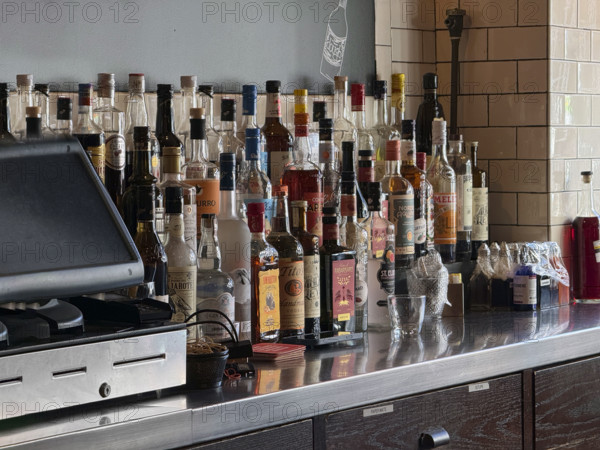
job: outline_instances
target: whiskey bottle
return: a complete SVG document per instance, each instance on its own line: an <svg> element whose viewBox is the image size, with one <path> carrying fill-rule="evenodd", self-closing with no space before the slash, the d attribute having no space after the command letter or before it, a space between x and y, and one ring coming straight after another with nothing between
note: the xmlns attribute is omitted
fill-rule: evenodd
<svg viewBox="0 0 600 450"><path fill-rule="evenodd" d="M303 248L299 241L290 233L288 210L287 186L277 185L273 189L276 197L276 210L272 220L272 230L266 241L275 248L279 256L280 337L303 335L305 314L304 309L304 281Z"/></svg>
<svg viewBox="0 0 600 450"><path fill-rule="evenodd" d="M58 136L71 136L73 131L72 112L72 102L71 98L59 96L57 99L56 116L55 134Z"/></svg>
<svg viewBox="0 0 600 450"><path fill-rule="evenodd" d="M473 174L473 192L472 194L473 228L471 236L472 254L472 259L476 259L478 255L478 249L483 243L487 244L489 239L488 222L488 175L486 171L477 166L478 160L477 156L478 150L478 142L474 141L470 143Z"/></svg>
<svg viewBox="0 0 600 450"><path fill-rule="evenodd" d="M269 342L278 342L280 335L280 321L279 258L277 250L265 240L264 229L264 203L249 203L247 213L250 230L252 234L251 245L251 281L252 288L251 313L252 343Z"/></svg>
<svg viewBox="0 0 600 450"><path fill-rule="evenodd" d="M0 83L0 144L8 144L16 142L16 138L11 132L10 108L9 101L9 89L7 83Z"/></svg>
<svg viewBox="0 0 600 450"><path fill-rule="evenodd" d="M418 152L425 152L429 163L432 156L432 124L434 119L444 117L444 112L442 106L437 99L438 76L434 73L426 73L423 77L423 84L424 98L419 107L416 120L416 143Z"/></svg>
<svg viewBox="0 0 600 450"><path fill-rule="evenodd" d="M15 118L12 129L13 134L17 140L24 140L26 137L26 108L30 106L34 106L33 91L33 78L31 74L20 74L16 76L17 88L17 101L14 118Z"/></svg>
<svg viewBox="0 0 600 450"><path fill-rule="evenodd" d="M244 142L240 141L237 137L236 115L237 103L235 99L227 98L222 98L221 103L221 125L220 130L223 146L223 152L228 153L233 153L236 157L236 175L238 178L245 168Z"/></svg>
<svg viewBox="0 0 600 450"><path fill-rule="evenodd" d="M26 108L26 141L33 141L40 140L43 138L42 133L42 123L41 108L38 106L31 106Z"/></svg>
<svg viewBox="0 0 600 450"><path fill-rule="evenodd" d="M219 157L223 150L223 145L221 136L214 127L213 102L214 90L212 85L199 85L197 93L197 106L205 109L206 127L206 138L208 149L206 160L218 165Z"/></svg>
<svg viewBox="0 0 600 450"><path fill-rule="evenodd" d="M181 159L185 164L191 160L191 149L186 148L186 142L188 142L190 130L190 125L189 118L191 108L197 108L197 102L196 95L197 77L194 75L189 75L185 76L180 76L181 93L180 104L180 109L175 133L184 146L184 150L185 158Z"/></svg>
<svg viewBox="0 0 600 450"><path fill-rule="evenodd" d="M103 130L93 121L92 98L92 84L89 83L85 84L79 84L78 115L78 120L72 135L77 138L88 155L100 179L104 182L105 178L105 136Z"/></svg>
<svg viewBox="0 0 600 450"><path fill-rule="evenodd" d="M399 133L389 124L387 108L387 97L388 89L386 80L376 80L374 83L373 93L374 103L373 102L375 124L371 131L374 141L374 146L376 158L375 168L376 172L375 176L376 180L381 180L385 174L385 154L386 142L391 139L398 139ZM359 152L363 149L359 146Z"/></svg>
<svg viewBox="0 0 600 450"><path fill-rule="evenodd" d="M156 124L155 131L159 146L160 156L162 158L163 149L167 147L179 147L183 157L185 156L183 152L183 144L176 135L174 129L173 91L173 84L157 84L157 101Z"/></svg>
<svg viewBox="0 0 600 450"><path fill-rule="evenodd" d="M282 123L281 104L280 89L281 91L281 82L278 80L268 80L266 84L267 100L265 122L262 129L266 141L265 150L267 154L268 164L266 168L268 176L272 183L277 184L281 184L281 177L285 166L292 158L293 139L291 133Z"/></svg>

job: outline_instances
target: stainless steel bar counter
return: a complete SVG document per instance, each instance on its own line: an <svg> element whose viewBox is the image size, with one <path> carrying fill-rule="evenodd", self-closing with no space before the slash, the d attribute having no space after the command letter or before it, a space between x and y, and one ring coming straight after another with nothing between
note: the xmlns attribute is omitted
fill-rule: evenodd
<svg viewBox="0 0 600 450"><path fill-rule="evenodd" d="M456 386L594 355L600 353L600 305L574 305L535 313L514 312L469 313L463 318L445 318L425 323L420 336L392 343L388 331L370 331L361 345L339 346L306 351L304 359L280 364L256 362L256 378L224 381L222 388L199 391L182 389L151 394L136 398L52 411L57 405L35 405L40 413L0 421L0 445L34 448L137 448L167 448L212 441L331 413L449 387ZM5 416L24 405L1 404Z"/></svg>

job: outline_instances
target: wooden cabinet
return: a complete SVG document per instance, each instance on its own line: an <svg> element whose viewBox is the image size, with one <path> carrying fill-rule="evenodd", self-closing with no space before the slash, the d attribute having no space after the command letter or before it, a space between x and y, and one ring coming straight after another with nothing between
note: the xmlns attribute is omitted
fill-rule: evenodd
<svg viewBox="0 0 600 450"><path fill-rule="evenodd" d="M421 434L431 429L445 430L449 436L449 442L444 448L469 449L513 449L522 448L522 390L521 375L517 374L383 403L330 414L324 418L324 427L325 448L330 449L370 448L379 449L418 449Z"/></svg>

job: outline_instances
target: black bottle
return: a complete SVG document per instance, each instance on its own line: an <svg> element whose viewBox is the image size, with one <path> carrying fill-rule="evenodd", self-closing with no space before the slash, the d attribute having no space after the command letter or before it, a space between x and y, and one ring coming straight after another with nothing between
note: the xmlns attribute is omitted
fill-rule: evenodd
<svg viewBox="0 0 600 450"><path fill-rule="evenodd" d="M442 106L437 99L438 78L435 73L426 73L423 77L423 82L424 98L419 107L416 122L416 140L417 152L423 152L427 154L428 160L432 153L432 123L434 118L444 118L444 112Z"/></svg>

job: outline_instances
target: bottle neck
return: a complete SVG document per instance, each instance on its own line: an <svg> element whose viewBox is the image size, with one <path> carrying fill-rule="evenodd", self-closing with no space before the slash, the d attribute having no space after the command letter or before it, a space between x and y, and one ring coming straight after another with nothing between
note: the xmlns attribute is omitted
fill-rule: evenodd
<svg viewBox="0 0 600 450"><path fill-rule="evenodd" d="M238 218L237 212L236 195L235 189L229 190L220 190L220 218ZM235 178L234 180L233 186L235 186Z"/></svg>
<svg viewBox="0 0 600 450"><path fill-rule="evenodd" d="M173 241L177 240L185 244L184 233L184 221L182 213L167 213L168 219L168 241Z"/></svg>
<svg viewBox="0 0 600 450"><path fill-rule="evenodd" d="M308 125L297 125L295 129L296 133L295 134L296 137L294 142L293 155L294 159L297 163L301 163L308 160L310 156L311 152L310 143L308 129Z"/></svg>
<svg viewBox="0 0 600 450"><path fill-rule="evenodd" d="M364 109L364 105L360 106L357 107L359 108L363 108L358 110L353 110L353 123L356 129L358 130L362 130L366 128L366 115Z"/></svg>
<svg viewBox="0 0 600 450"><path fill-rule="evenodd" d="M323 223L322 228L323 226L323 242L326 246L328 244L331 245L340 245L340 241L339 224L337 223Z"/></svg>
<svg viewBox="0 0 600 450"><path fill-rule="evenodd" d="M26 138L30 140L33 139L42 139L42 121L41 117L26 117Z"/></svg>
<svg viewBox="0 0 600 450"><path fill-rule="evenodd" d="M273 217L271 223L272 228L272 232L284 232L289 233L290 231L288 214L287 203L287 196L278 196L277 199L276 209L276 213Z"/></svg>
<svg viewBox="0 0 600 450"><path fill-rule="evenodd" d="M213 98L208 95L200 93L198 97L197 106L199 107L203 107L205 110L206 128L213 128Z"/></svg>
<svg viewBox="0 0 600 450"><path fill-rule="evenodd" d="M162 182L169 181L182 181L182 178L181 173L173 173L165 172L164 169L161 173L162 178Z"/></svg>
<svg viewBox="0 0 600 450"><path fill-rule="evenodd" d="M400 175L401 171L401 162L398 160L386 160L385 162L386 174L390 176L395 175Z"/></svg>
<svg viewBox="0 0 600 450"><path fill-rule="evenodd" d="M157 105L156 126L156 135L159 136L167 134L174 134L173 111L173 101L171 97L159 97Z"/></svg>
<svg viewBox="0 0 600 450"><path fill-rule="evenodd" d="M432 159L438 159L443 162L447 164L448 164L447 153L447 149L446 142L444 141L440 144L433 144L432 147Z"/></svg>
<svg viewBox="0 0 600 450"><path fill-rule="evenodd" d="M257 122L257 116L254 114L250 114L246 115L243 115L242 119L242 123L241 130L245 131L246 129L251 128L259 128Z"/></svg>
<svg viewBox="0 0 600 450"><path fill-rule="evenodd" d="M139 176L152 176L151 166L152 168L151 158L150 143L145 141L143 142L136 142L134 145L134 165L133 169L132 176L136 177Z"/></svg>
<svg viewBox="0 0 600 450"><path fill-rule="evenodd" d="M267 100L265 118L265 123L269 123L274 122L282 123L281 102L281 98L280 93L267 93Z"/></svg>
<svg viewBox="0 0 600 450"><path fill-rule="evenodd" d="M145 220L138 219L137 224L137 233L151 233L155 234L155 225L154 218L150 219L143 219Z"/></svg>
<svg viewBox="0 0 600 450"><path fill-rule="evenodd" d="M84 126L89 126L93 122L93 118L92 113L93 115L92 107L88 105L79 105L78 112L78 128Z"/></svg>
<svg viewBox="0 0 600 450"><path fill-rule="evenodd" d="M221 266L221 258L216 231L216 218L213 217L209 218L203 217L201 220L201 236L198 248L198 268L202 270L220 270Z"/></svg>
<svg viewBox="0 0 600 450"><path fill-rule="evenodd" d="M181 104L180 117L181 123L183 127L189 126L189 116L191 108L196 108L197 103L194 88L182 88L181 93Z"/></svg>
<svg viewBox="0 0 600 450"><path fill-rule="evenodd" d="M191 158L192 162L198 162L207 163L207 151L208 153L207 143L205 139L190 139L192 151Z"/></svg>
<svg viewBox="0 0 600 450"><path fill-rule="evenodd" d="M435 89L426 89L424 92L424 101L427 102L436 102L437 100L437 90Z"/></svg>
<svg viewBox="0 0 600 450"><path fill-rule="evenodd" d="M346 89L336 89L334 93L334 117L337 121L337 119L346 119L347 109L347 102Z"/></svg>
<svg viewBox="0 0 600 450"><path fill-rule="evenodd" d="M66 135L70 135L72 134L73 124L72 120L61 119L57 119L56 124L56 131L59 133Z"/></svg>
<svg viewBox="0 0 600 450"><path fill-rule="evenodd" d="M33 95L33 86L18 86L17 89L18 101L18 105L20 109L23 113L23 118L25 115L25 108L28 106L34 106Z"/></svg>
<svg viewBox="0 0 600 450"><path fill-rule="evenodd" d="M38 106L40 106L42 114L42 127L48 129L50 128L49 123L49 100L48 95L43 93L39 93L38 100Z"/></svg>
<svg viewBox="0 0 600 450"><path fill-rule="evenodd" d="M292 207L292 218L291 229L294 235L298 232L307 232L306 215L306 209L303 207Z"/></svg>
<svg viewBox="0 0 600 450"><path fill-rule="evenodd" d="M222 133L231 134L235 134L237 130L237 125L235 121L231 121L221 120L220 130Z"/></svg>
<svg viewBox="0 0 600 450"><path fill-rule="evenodd" d="M97 108L104 108L108 107L113 108L115 107L115 102L114 97L98 97L97 102Z"/></svg>
<svg viewBox="0 0 600 450"><path fill-rule="evenodd" d="M374 115L377 119L376 120L378 125L383 126L387 125L388 123L387 104L387 100L385 94L382 99L375 100L374 105Z"/></svg>
<svg viewBox="0 0 600 450"><path fill-rule="evenodd" d="M133 133L133 127L138 126L148 126L148 117L143 93L135 92L130 92L126 110L126 116L127 124L126 129Z"/></svg>
<svg viewBox="0 0 600 450"><path fill-rule="evenodd" d="M472 163L473 167L477 167L477 149L476 147L472 147L471 155Z"/></svg>
<svg viewBox="0 0 600 450"><path fill-rule="evenodd" d="M584 182L580 194L580 206L578 214L579 217L592 217L596 216L593 201L593 191L591 182Z"/></svg>

